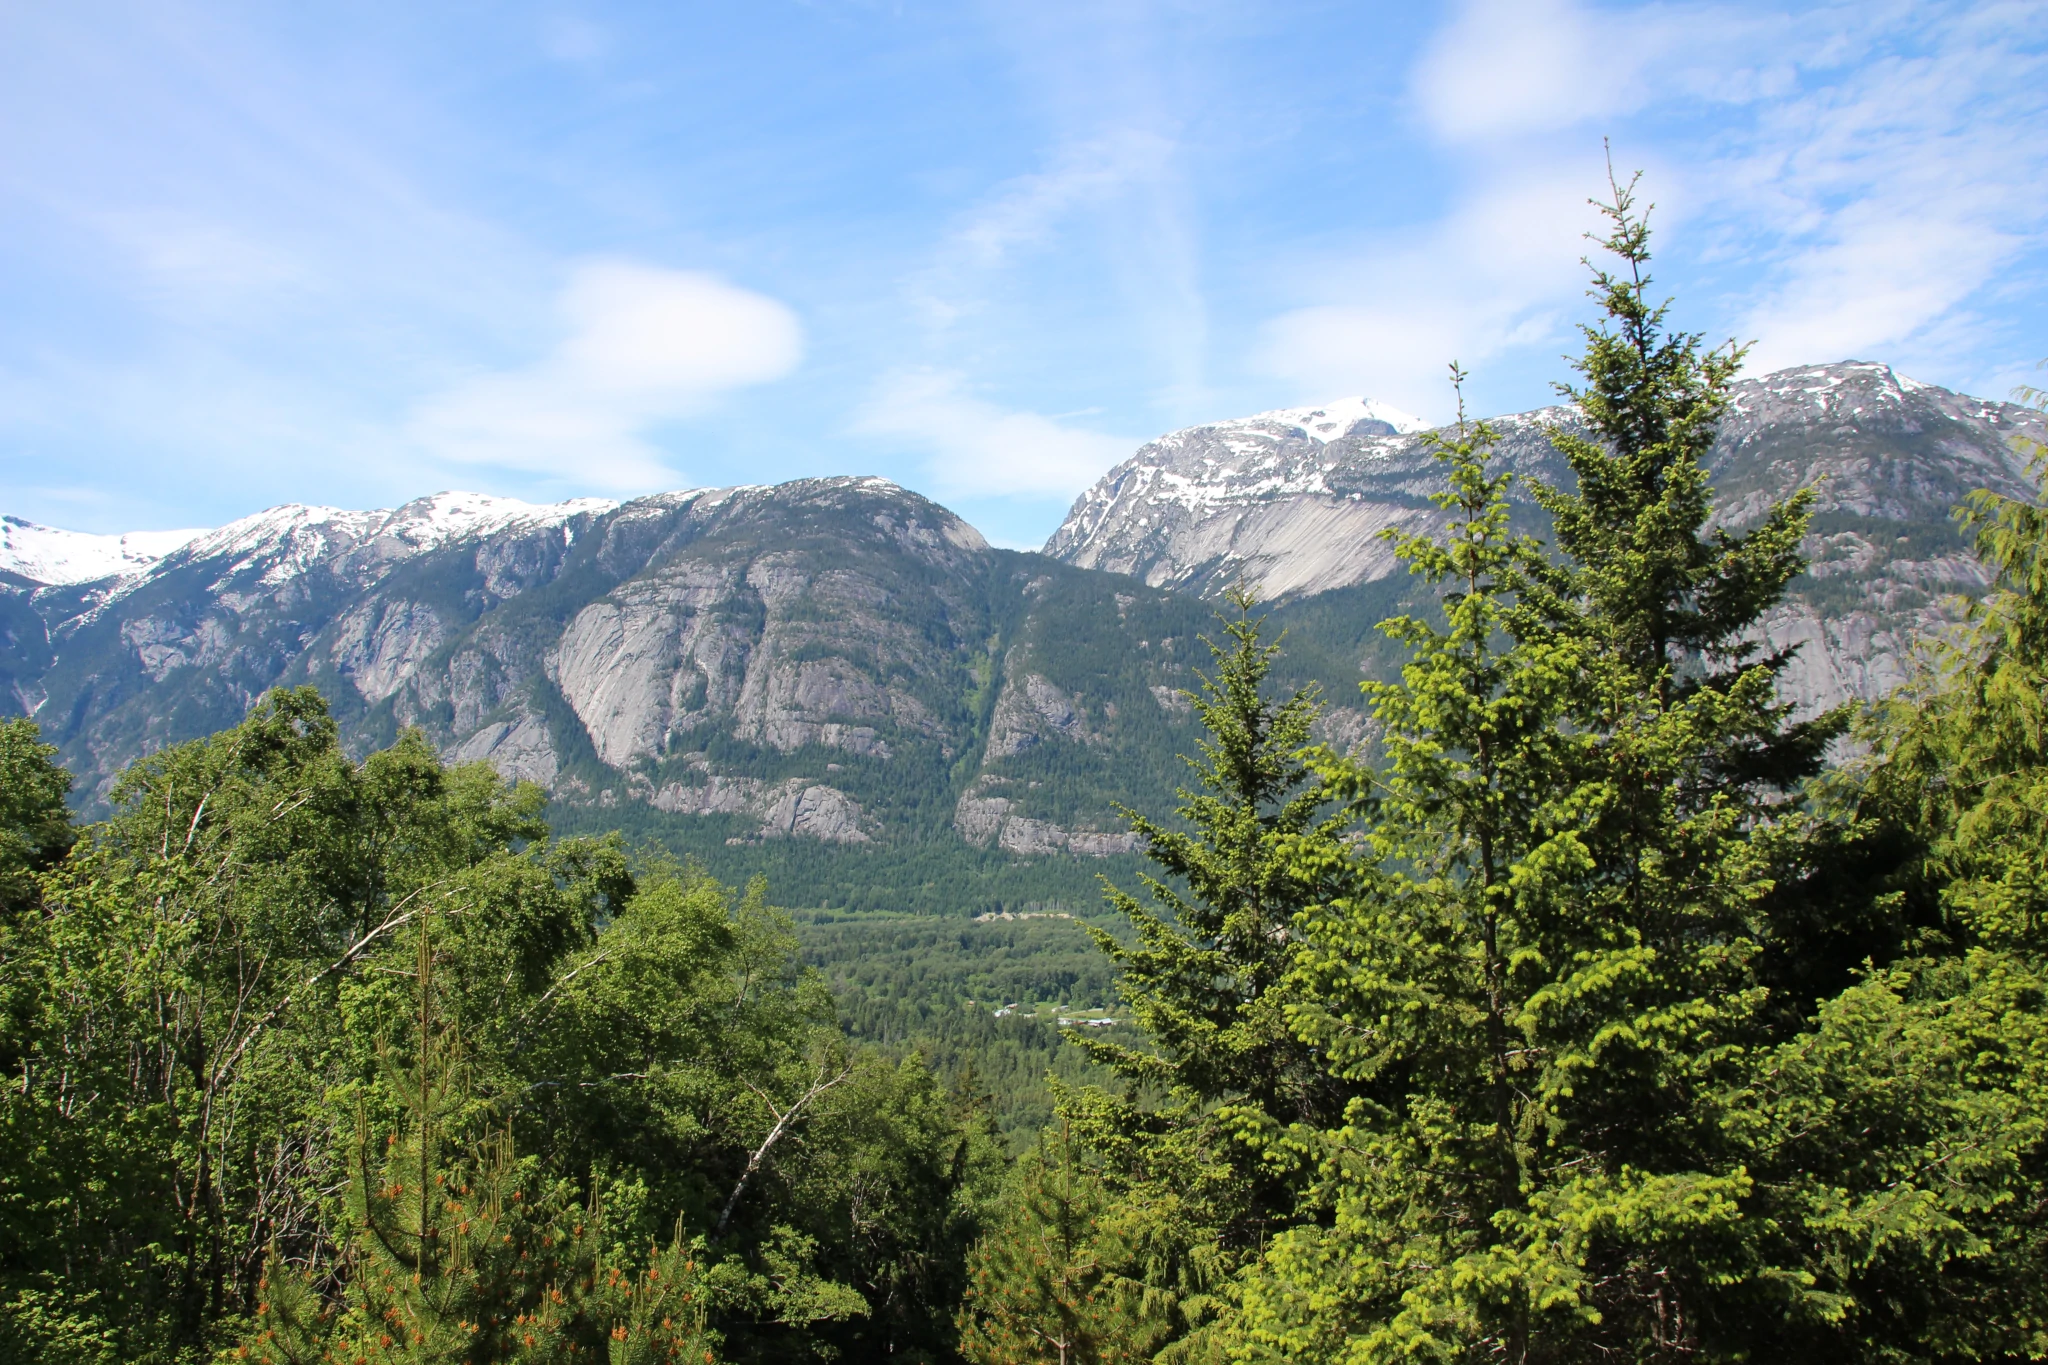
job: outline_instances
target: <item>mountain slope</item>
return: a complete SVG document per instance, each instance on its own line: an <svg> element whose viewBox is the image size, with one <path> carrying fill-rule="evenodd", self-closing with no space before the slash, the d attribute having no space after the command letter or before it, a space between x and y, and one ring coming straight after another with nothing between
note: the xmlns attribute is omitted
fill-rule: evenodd
<svg viewBox="0 0 2048 1365"><path fill-rule="evenodd" d="M0 651L22 710L34 713L95 802L134 756L232 723L266 687L310 683L324 692L354 748L387 743L402 726L419 726L453 760L481 759L551 788L564 827L618 827L739 871L773 865L788 894L844 904L848 866L858 864L874 897L916 863L933 891L998 906L1010 895L1090 894L1091 873L1073 860L1128 851L1110 805L1119 798L1168 799L1193 734L1177 697L1207 609L1196 601L1030 555L992 549L954 514L882 480L841 478L541 508L446 494L385 513L285 506L200 536L143 572L86 585L22 584L4 599L15 638ZM1059 867L1018 878L1018 861Z"/></svg>
<svg viewBox="0 0 2048 1365"><path fill-rule="evenodd" d="M1882 365L1853 362L1788 370L1740 382L1709 460L1722 523L1739 530L1775 499L1806 486L1817 487L1816 516L1805 549L1814 563L1766 625L1773 642L1805 645L1786 686L1807 711L1850 697L1882 696L1904 678L1913 641L1943 626L1945 596L1981 590L1985 578L1949 521L1949 509L1973 487L2026 496L2032 489L2012 436L2048 437L2048 420L2030 408L1969 398L1901 377ZM1441 522L1427 500L1438 478L1422 434L1356 429L1330 439L1276 415L1185 429L1150 443L1083 494L1045 547L1047 554L1072 564L1129 573L1153 585L1213 594L1242 576L1270 599L1298 600L1385 580L1399 570L1383 529L1419 530ZM1577 428L1571 408L1551 407L1495 419L1504 463L1525 477L1559 482L1570 477L1545 434L1553 426ZM1529 522L1541 530L1541 518L1522 493Z"/></svg>
<svg viewBox="0 0 2048 1365"><path fill-rule="evenodd" d="M153 560L150 544L27 528L0 570L0 708L35 715L97 807L122 767L144 753L233 724L267 687L316 685L359 752L417 726L452 760L481 760L549 787L562 829L615 829L703 860L728 879L765 871L793 904L985 910L1055 899L1092 904L1095 874L1133 856L1114 806L1166 810L1199 734L1181 690L1195 684L1215 591L1239 575L1261 584L1288 636L1279 682L1321 681L1329 703L1318 737L1348 747L1370 733L1354 685L1399 663L1375 623L1419 603L1377 530L1434 525L1439 472L1411 418L1357 400L1197 427L1151 443L1082 498L1043 556L995 549L947 509L880 479L844 478L544 506L444 493L383 512L285 506L188 538ZM1740 526L1792 488L1819 485L1810 570L1767 624L1773 640L1803 645L1787 686L1805 709L1893 687L1916 640L1945 624L1943 596L1983 581L1946 515L1973 486L2027 491L2013 433L2047 433L2038 414L1914 384L1877 365L1794 370L1742 384L1712 459L1725 522ZM1545 431L1571 414L1557 407L1500 419L1505 458L1527 476L1564 477Z"/></svg>

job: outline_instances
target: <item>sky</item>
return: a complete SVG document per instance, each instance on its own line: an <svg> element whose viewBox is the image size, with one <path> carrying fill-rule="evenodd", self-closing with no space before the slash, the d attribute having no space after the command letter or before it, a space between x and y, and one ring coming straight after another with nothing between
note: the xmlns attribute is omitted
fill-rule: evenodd
<svg viewBox="0 0 2048 1365"><path fill-rule="evenodd" d="M1505 413L1549 403L1589 310L1582 262L1612 159L1653 204L1655 273L1680 328L1753 343L1748 370L1857 358L1969 393L2004 398L2048 353L2048 2L1608 5L1512 0L1433 5L1264 0L636 3L0 0L0 512L96 533L218 524L285 501L384 507L450 487L543 501L840 474L880 474L946 503L1000 544L1036 547L1083 489L1148 438L1184 425L1363 394L1434 421L1453 411L1446 364L1463 364L1474 410Z"/></svg>

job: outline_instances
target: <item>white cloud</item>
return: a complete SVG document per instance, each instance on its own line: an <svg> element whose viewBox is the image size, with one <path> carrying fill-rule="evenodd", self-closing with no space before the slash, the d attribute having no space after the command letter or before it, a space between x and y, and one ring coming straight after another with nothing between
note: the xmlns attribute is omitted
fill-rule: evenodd
<svg viewBox="0 0 2048 1365"><path fill-rule="evenodd" d="M1731 62L1731 55L1783 26L1719 5L1653 5L1595 11L1567 0L1470 0L1437 35L1415 68L1411 90L1428 127L1445 139L1468 142L1548 132L1633 112L1654 99L1677 93L1721 99L1741 99L1788 78L1785 68Z"/></svg>
<svg viewBox="0 0 2048 1365"><path fill-rule="evenodd" d="M1290 310L1265 324L1252 354L1255 367L1290 383L1298 397L1311 402L1335 393L1364 393L1409 411L1443 414L1449 397L1445 367L1454 360L1471 368L1508 349L1560 333L1563 307L1583 283L1581 234L1595 222L1584 192L1598 170L1590 163L1544 176L1487 186L1444 219L1422 230L1374 241L1319 281L1331 301Z"/></svg>
<svg viewBox="0 0 2048 1365"><path fill-rule="evenodd" d="M1410 91L1428 129L1458 149L1450 172L1465 185L1457 205L1435 223L1362 241L1300 289L1305 305L1272 318L1259 333L1255 364L1296 384L1300 397L1362 390L1414 410L1442 412L1444 361L1478 365L1541 341L1566 341L1565 323L1586 317L1578 231L1594 225L1583 200L1603 184L1594 135L1613 130L1624 171L1653 155L1645 193L1662 205L1655 218L1664 279L1673 279L1673 252L1743 291L1711 325L1756 340L1750 371L1855 357L1908 363L1938 382L1967 382L1963 367L1988 344L1975 310L2003 271L2048 237L2048 67L2039 47L2040 0L1914 4L1891 0L1797 12L1754 13L1723 4L1595 7L1566 0L1471 0L1454 13L1414 67ZM1702 296L1690 293L1674 323L1701 326Z"/></svg>
<svg viewBox="0 0 2048 1365"><path fill-rule="evenodd" d="M1952 315L2022 244L1982 223L1938 214L1893 213L1891 204L1868 204L1832 223L1831 239L1801 252L1790 264L1785 281L1749 314L1742 325L1743 336L1758 338L1748 363L1754 372L1797 364L1852 358L1899 360L1901 352Z"/></svg>
<svg viewBox="0 0 2048 1365"><path fill-rule="evenodd" d="M934 491L941 497L1008 495L1073 497L1134 450L1141 442L1073 427L1041 414L1008 410L963 392L959 375L926 370L898 374L886 379L858 417L855 430L864 435L904 439L923 452Z"/></svg>
<svg viewBox="0 0 2048 1365"><path fill-rule="evenodd" d="M409 424L409 435L427 453L442 460L572 478L580 484L632 492L659 486L673 476L645 434L651 426L700 412L720 393L780 378L793 370L802 358L802 329L793 312L775 300L706 275L618 261L593 261L576 268L559 302L566 335L550 355L525 370L479 376L419 405Z"/></svg>
<svg viewBox="0 0 2048 1365"><path fill-rule="evenodd" d="M1854 34L1858 65L1762 111L1755 134L1707 172L1730 187L1719 211L1758 242L1767 265L1763 295L1742 322L1743 335L1757 337L1756 367L1862 356L1930 364L1947 379L1955 357L1979 349L1987 338L1968 319L1973 300L2011 262L2048 233L2048 102L2041 94L2048 63L2023 43L2030 17L2038 23L2043 6L1988 5L1919 26L1901 19ZM1883 38L1913 53L1872 52Z"/></svg>
<svg viewBox="0 0 2048 1365"><path fill-rule="evenodd" d="M1114 130L1064 148L1045 170L1005 180L952 226L938 246L931 264L908 283L910 296L927 325L942 330L983 309L990 277L1015 263L1019 255L1049 246L1062 226L1082 210L1099 211L1129 195L1156 196L1176 150L1169 140L1140 130Z"/></svg>

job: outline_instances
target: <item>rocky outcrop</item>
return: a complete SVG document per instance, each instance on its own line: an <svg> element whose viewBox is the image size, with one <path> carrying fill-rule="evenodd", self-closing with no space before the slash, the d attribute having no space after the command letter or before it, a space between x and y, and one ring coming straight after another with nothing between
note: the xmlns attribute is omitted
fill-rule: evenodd
<svg viewBox="0 0 2048 1365"><path fill-rule="evenodd" d="M995 846L1016 856L1035 857L1063 854L1096 857L1135 852L1141 845L1137 835L1131 832L1064 828L1050 821L1023 815L1015 798L996 793L1002 780L985 778L960 797L955 809L954 827L966 841L980 847Z"/></svg>
<svg viewBox="0 0 2048 1365"><path fill-rule="evenodd" d="M1904 378L1883 365L1850 362L1785 370L1738 383L1708 460L1717 494L1716 523L1736 530L1752 523L1775 501L1806 487L1815 490L1810 571L1765 628L1771 642L1801 646L1784 688L1804 712L1886 692L1905 676L1912 642L1952 621L1945 599L1982 590L1984 577L1948 522L1949 509L1974 487L2027 497L2033 488L2012 437L2048 438L2048 418L2031 408L1970 398ZM1268 599L1297 600L1393 576L1401 570L1381 532L1425 530L1440 520L1426 499L1439 478L1422 433L1307 423L1270 415L1177 431L1148 444L1082 495L1045 548L1055 558L1213 595L1233 581L1247 580ZM1499 464L1529 478L1568 483L1570 475L1548 440L1554 428L1582 431L1571 408L1550 407L1496 419ZM1525 490L1516 493L1532 529L1543 525Z"/></svg>
<svg viewBox="0 0 2048 1365"><path fill-rule="evenodd" d="M431 608L413 601L372 601L346 614L336 626L329 652L337 671L347 678L367 701L378 702L393 694L442 643L447 635L445 625Z"/></svg>
<svg viewBox="0 0 2048 1365"><path fill-rule="evenodd" d="M1000 694L990 722L986 759L991 761L1014 756L1054 738L1088 743L1096 738L1068 694L1040 674L1028 673L1007 683Z"/></svg>
<svg viewBox="0 0 2048 1365"><path fill-rule="evenodd" d="M502 720L486 725L452 751L449 756L455 762L485 761L492 764L501 776L511 780L531 781L546 787L552 787L560 770L560 762L545 721L540 717L522 716L512 720Z"/></svg>
<svg viewBox="0 0 2048 1365"><path fill-rule="evenodd" d="M759 838L806 837L834 843L858 844L871 842L870 820L858 802L834 787L797 777L773 784L745 776L708 775L700 784L669 783L646 798L655 809L678 815L742 815L760 819Z"/></svg>

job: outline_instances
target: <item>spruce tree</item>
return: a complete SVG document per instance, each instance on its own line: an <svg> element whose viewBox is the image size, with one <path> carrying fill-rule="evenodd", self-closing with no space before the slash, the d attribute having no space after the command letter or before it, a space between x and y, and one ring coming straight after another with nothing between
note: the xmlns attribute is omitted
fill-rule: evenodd
<svg viewBox="0 0 2048 1365"><path fill-rule="evenodd" d="M1284 988L1298 945L1295 918L1328 892L1318 865L1300 851L1330 845L1339 821L1321 784L1303 761L1318 703L1313 688L1270 698L1266 689L1280 646L1268 638L1252 592L1241 585L1228 590L1220 640L1207 640L1215 667L1187 697L1207 731L1172 823L1123 809L1158 872L1142 877L1142 896L1108 884L1105 896L1136 931L1132 943L1091 927L1097 944L1119 969L1118 989L1142 1047L1071 1033L1070 1039L1125 1083L1117 1094L1097 1087L1057 1093L1062 1141L1039 1152L1019 1192L979 1249L965 1349L973 1361L1061 1360L1061 1352L1030 1356L1063 1285L1083 1285L1108 1314L1107 1286L1115 1286L1117 1312L1102 1320L1166 1348L1160 1359L1193 1359L1228 1298L1230 1278L1292 1211L1305 1170L1286 1138L1298 1125L1339 1112L1329 1072L1288 1026ZM1100 1235L1063 1240L1057 1191L1086 1190ZM1135 1339L1117 1345L1118 1358L1134 1358Z"/></svg>
<svg viewBox="0 0 2048 1365"><path fill-rule="evenodd" d="M1593 274L1604 321L1588 329L1574 400L1586 431L1552 433L1578 482L1533 490L1555 521L1559 557L1510 531L1509 477L1494 470L1491 430L1463 422L1437 448L1447 470L1445 538L1396 537L1408 565L1442 596L1444 622L1405 617L1383 627L1411 651L1400 681L1365 688L1385 732L1383 766L1334 765L1328 775L1366 822L1356 854L1303 876L1350 877L1349 889L1303 919L1308 942L1293 988L1293 1025L1358 1092L1343 1121L1324 1130L1320 1214L1281 1234L1246 1288L1242 1343L1304 1359L1676 1357L1716 1349L1735 1318L1826 1313L1797 1266L1776 1264L1745 1217L1754 1183L1722 1126L1766 999L1755 970L1772 880L1768 838L1842 719L1795 723L1774 687L1789 658L1754 645L1761 615L1797 571L1808 498L1788 498L1745 537L1707 529L1711 493L1703 462L1741 355L1665 329L1666 306L1648 301L1648 229L1628 185L1614 185L1605 246L1621 264Z"/></svg>
<svg viewBox="0 0 2048 1365"><path fill-rule="evenodd" d="M1279 988L1292 964L1295 916L1328 890L1297 846L1326 844L1337 828L1328 796L1302 759L1318 709L1317 689L1306 687L1277 700L1267 695L1268 679L1282 646L1267 639L1254 592L1240 584L1226 590L1221 642L1207 641L1216 667L1196 691L1182 693L1207 731L1189 765L1198 785L1180 791L1179 828L1125 807L1120 809L1158 873L1141 877L1146 899L1110 884L1105 896L1137 933L1133 945L1094 929L1095 942L1119 969L1118 991L1150 1046L1140 1049L1084 1037L1077 1040L1093 1058L1127 1078L1208 1103L1225 1103L1282 1124L1316 1116L1330 1107L1319 1066L1287 1027Z"/></svg>

